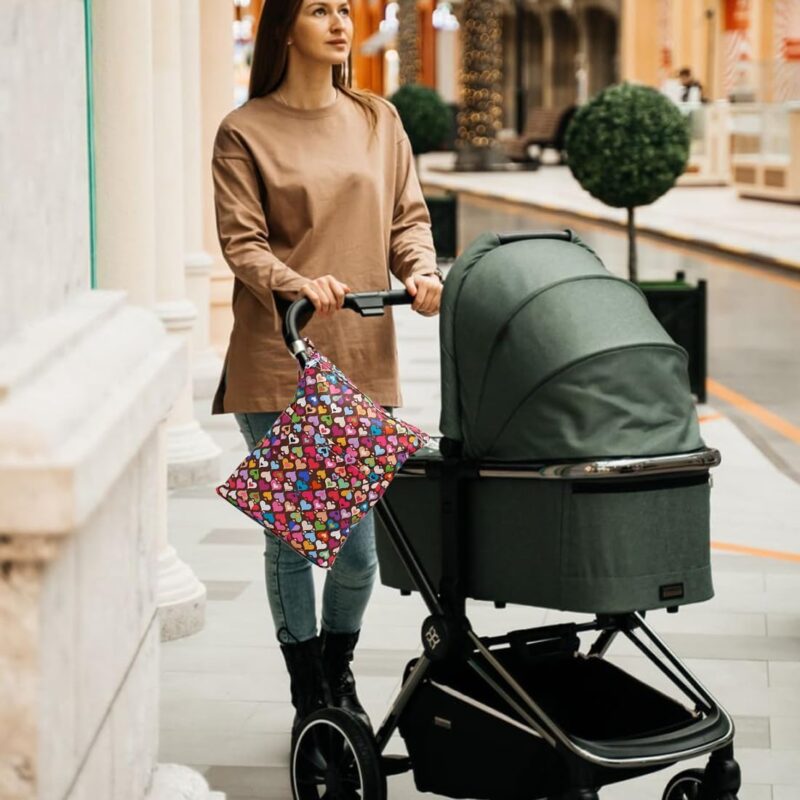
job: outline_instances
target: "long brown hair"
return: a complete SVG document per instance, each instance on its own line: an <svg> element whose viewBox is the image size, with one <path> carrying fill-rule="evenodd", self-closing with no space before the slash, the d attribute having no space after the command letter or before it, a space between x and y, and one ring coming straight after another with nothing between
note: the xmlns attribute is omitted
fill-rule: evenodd
<svg viewBox="0 0 800 800"><path fill-rule="evenodd" d="M284 80L288 66L288 39L290 31L301 9L303 0L266 0L263 6L255 40L249 83L249 98L263 97L277 89ZM332 66L332 85L359 104L370 122L371 127L374 132L377 122L377 110L373 96L368 92L352 88L351 55L348 55L348 63Z"/></svg>

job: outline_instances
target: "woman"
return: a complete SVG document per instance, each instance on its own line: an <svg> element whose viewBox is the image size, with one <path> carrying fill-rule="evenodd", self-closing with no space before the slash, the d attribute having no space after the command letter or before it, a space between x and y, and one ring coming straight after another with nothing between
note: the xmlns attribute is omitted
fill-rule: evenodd
<svg viewBox="0 0 800 800"><path fill-rule="evenodd" d="M288 301L308 297L317 312L306 330L309 337L367 396L389 408L400 404L394 327L390 308L384 317L365 320L350 312L338 313L346 293L388 289L390 269L414 298L412 308L425 316L438 313L442 278L436 266L429 219L415 172L410 144L394 107L379 97L350 88L349 59L353 30L349 4L343 0L266 0L257 33L248 102L222 120L215 142L212 162L218 234L224 257L235 275L233 294L234 322L222 378L214 402L213 413L233 412L251 450L294 396L298 369L280 336L281 314ZM370 513L354 528L334 567L325 576L320 634L318 638L311 564L271 536L266 536L265 565L267 592L276 632L290 676L292 702L296 710L293 735L301 718L328 703L349 710L370 724L357 696L350 664L376 573L374 522Z"/></svg>

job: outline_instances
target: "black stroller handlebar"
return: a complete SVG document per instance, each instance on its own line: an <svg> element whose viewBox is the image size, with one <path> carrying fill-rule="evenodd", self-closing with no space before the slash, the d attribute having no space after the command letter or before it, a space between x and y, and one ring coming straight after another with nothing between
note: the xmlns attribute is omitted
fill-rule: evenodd
<svg viewBox="0 0 800 800"><path fill-rule="evenodd" d="M382 316L386 306L401 305L410 305L414 299L405 289L374 292L353 293L345 295L343 307L359 313L364 317ZM311 301L305 297L293 302L288 308L284 319L283 332L285 343L294 357L304 366L307 358L305 343L300 335L300 330L309 321L315 310Z"/></svg>

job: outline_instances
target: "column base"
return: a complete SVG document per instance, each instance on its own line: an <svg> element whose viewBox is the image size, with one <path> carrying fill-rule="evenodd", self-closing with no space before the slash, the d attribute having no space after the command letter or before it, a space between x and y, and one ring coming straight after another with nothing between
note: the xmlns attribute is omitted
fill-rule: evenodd
<svg viewBox="0 0 800 800"><path fill-rule="evenodd" d="M169 545L158 556L158 609L161 634L161 641L169 641L185 637L200 631L205 625L206 587L201 583L188 565L179 559L173 546Z"/></svg>
<svg viewBox="0 0 800 800"><path fill-rule="evenodd" d="M211 791L204 777L199 773L185 766L176 764L164 764L158 763L154 769L150 788L146 795L145 800L200 800L225 800L226 795L221 792Z"/></svg>
<svg viewBox="0 0 800 800"><path fill-rule="evenodd" d="M215 482L219 479L219 457L222 450L203 429L195 419L186 424L167 427L167 449L168 489L174 489L199 484L207 484Z"/></svg>

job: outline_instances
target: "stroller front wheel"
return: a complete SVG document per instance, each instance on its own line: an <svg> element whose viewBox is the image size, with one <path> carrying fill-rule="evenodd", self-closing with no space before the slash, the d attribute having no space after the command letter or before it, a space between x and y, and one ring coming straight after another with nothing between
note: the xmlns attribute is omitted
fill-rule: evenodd
<svg viewBox="0 0 800 800"><path fill-rule="evenodd" d="M662 800L698 800L702 797L701 792L704 775L704 769L689 769L675 775L668 784L664 792Z"/></svg>
<svg viewBox="0 0 800 800"><path fill-rule="evenodd" d="M328 800L386 800L386 779L381 767L381 760L372 734L364 724L352 714L341 709L325 708L310 715L303 721L293 744L290 765L293 800L319 800L324 797Z"/></svg>

